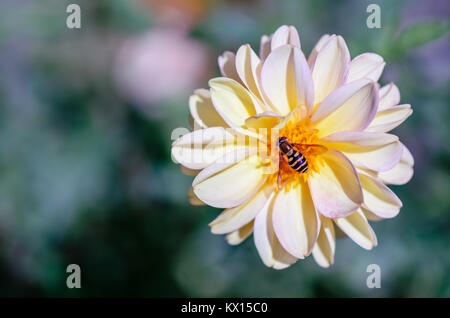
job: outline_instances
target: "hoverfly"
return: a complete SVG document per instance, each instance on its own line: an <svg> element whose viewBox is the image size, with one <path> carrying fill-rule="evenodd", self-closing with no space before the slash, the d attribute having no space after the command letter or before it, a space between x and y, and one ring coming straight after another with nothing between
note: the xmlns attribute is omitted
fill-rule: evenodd
<svg viewBox="0 0 450 318"><path fill-rule="evenodd" d="M310 147L314 147L316 153L324 153L327 149L326 147L316 144L298 144L290 142L286 137L282 137L278 139L278 143L280 151L280 165L282 159L286 160L288 164L291 168L299 173L306 173L308 170L308 162L306 158L298 149L305 146ZM280 168L278 174L278 186L281 187Z"/></svg>

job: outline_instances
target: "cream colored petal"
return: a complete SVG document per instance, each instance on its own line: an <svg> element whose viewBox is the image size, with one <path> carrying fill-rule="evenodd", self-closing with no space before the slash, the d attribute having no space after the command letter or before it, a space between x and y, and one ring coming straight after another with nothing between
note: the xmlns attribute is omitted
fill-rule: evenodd
<svg viewBox="0 0 450 318"><path fill-rule="evenodd" d="M289 121L294 120L299 121L305 117L307 113L306 107L304 106L299 106L295 108L287 115L283 117L279 124L274 127L274 129L276 129L280 130L284 128Z"/></svg>
<svg viewBox="0 0 450 318"><path fill-rule="evenodd" d="M248 146L247 140L243 137L231 133L227 129L220 127L213 127L211 128L196 130L177 139L172 145L172 157L175 162L179 163L187 168L194 170L202 169L209 165L213 162L227 153L240 149L247 148Z"/></svg>
<svg viewBox="0 0 450 318"><path fill-rule="evenodd" d="M371 53L365 53L356 57L351 61L348 74L347 83L363 78L368 78L376 82L377 82L381 75L386 64L381 56L377 54Z"/></svg>
<svg viewBox="0 0 450 318"><path fill-rule="evenodd" d="M335 236L337 239L346 238L347 238L347 236L339 227L335 226L334 228L335 232Z"/></svg>
<svg viewBox="0 0 450 318"><path fill-rule="evenodd" d="M409 182L413 175L413 167L414 161L412 156L409 150L403 145L403 151L402 156L399 163L395 167L390 170L378 173L378 178L383 182L387 184L401 185Z"/></svg>
<svg viewBox="0 0 450 318"><path fill-rule="evenodd" d="M195 121L192 115L190 113L189 116L188 121L191 129L194 130L201 129L204 127L202 127L197 123Z"/></svg>
<svg viewBox="0 0 450 318"><path fill-rule="evenodd" d="M309 255L317 239L320 227L319 217L312 201L309 189L307 184L302 182L294 186L288 190L284 188L276 194L273 205L273 226L276 234L279 241L286 251L298 258L302 258Z"/></svg>
<svg viewBox="0 0 450 318"><path fill-rule="evenodd" d="M315 128L319 130L318 137L321 138L337 132L346 131L363 131L370 123L376 114L378 101L378 88L376 83L368 79L361 79L348 84L337 89L328 96L317 108L312 116L311 121Z"/></svg>
<svg viewBox="0 0 450 318"><path fill-rule="evenodd" d="M375 234L363 213L359 210L346 217L333 219L334 221L339 228L356 243L365 249L369 250L377 245L377 239Z"/></svg>
<svg viewBox="0 0 450 318"><path fill-rule="evenodd" d="M381 182L372 177L367 174L360 172L359 175L363 192L364 200L363 207L369 210L373 213L382 218L393 218L399 213L402 203L392 190L391 190Z"/></svg>
<svg viewBox="0 0 450 318"><path fill-rule="evenodd" d="M241 80L248 89L251 97L252 97L256 112L259 113L270 110L273 108L261 87L261 79L262 63L260 59L248 44L241 46L237 52L236 57L236 69Z"/></svg>
<svg viewBox="0 0 450 318"><path fill-rule="evenodd" d="M404 162L404 161L400 160L400 162L393 168L387 171L379 172L361 168L359 166L357 169L358 171L362 171L367 174L374 178L378 179L385 184L389 185L390 184L398 185L402 185L410 181L413 175L413 166Z"/></svg>
<svg viewBox="0 0 450 318"><path fill-rule="evenodd" d="M188 168L183 166L184 165L179 165L180 169L183 174L191 176L195 176L199 174L201 170L191 169Z"/></svg>
<svg viewBox="0 0 450 318"><path fill-rule="evenodd" d="M284 117L276 113L272 112L264 112L257 115L248 118L245 122L245 123L247 127L256 129L263 128L272 128L279 124L284 118Z"/></svg>
<svg viewBox="0 0 450 318"><path fill-rule="evenodd" d="M394 168L388 171L380 172L378 176L384 183L389 184L398 185L402 185L407 183L412 179L414 172L413 167L408 165L403 162L399 162Z"/></svg>
<svg viewBox="0 0 450 318"><path fill-rule="evenodd" d="M257 55L248 44L241 46L238 50L236 54L236 67L238 74L242 81L246 86L257 98L262 99L259 90L259 75L262 66L260 58Z"/></svg>
<svg viewBox="0 0 450 318"><path fill-rule="evenodd" d="M198 89L190 97L189 102L190 112L194 121L194 129L202 128L215 127L226 127L228 126L222 118L217 112L212 103L210 94L209 90L203 89Z"/></svg>
<svg viewBox="0 0 450 318"><path fill-rule="evenodd" d="M341 151L355 166L377 171L385 171L393 168L400 160L403 150L403 146L399 141L397 136L389 134L383 133L357 132L340 132L323 138L327 147Z"/></svg>
<svg viewBox="0 0 450 318"><path fill-rule="evenodd" d="M311 70L313 67L319 51L327 42L330 38L331 36L328 34L324 34L319 40L311 52L309 56L307 61L310 68Z"/></svg>
<svg viewBox="0 0 450 318"><path fill-rule="evenodd" d="M413 112L409 103L404 105L400 105L393 107L387 109L382 111L377 112L377 113L373 120L370 124L365 130L369 132L387 132L395 128L405 121Z"/></svg>
<svg viewBox="0 0 450 318"><path fill-rule="evenodd" d="M227 242L231 245L237 245L241 243L253 233L254 222L252 221L250 222L239 229L227 235L226 238Z"/></svg>
<svg viewBox="0 0 450 318"><path fill-rule="evenodd" d="M312 109L314 97L313 88L310 71L303 54L298 48L286 45L277 48L269 54L262 68L261 75L262 89L273 107L282 115L286 115L291 112L294 108L300 105L306 105L308 109Z"/></svg>
<svg viewBox="0 0 450 318"><path fill-rule="evenodd" d="M291 110L291 105L297 103L297 101L293 68L293 62L291 58L292 48L288 46L284 46L270 53L262 66L261 77L262 88L266 97L267 95L268 102L280 115L287 115Z"/></svg>
<svg viewBox="0 0 450 318"><path fill-rule="evenodd" d="M314 84L312 79L312 75L303 52L300 49L294 48L293 53L293 58L295 78L295 85L297 97L297 105L294 107L302 106L306 106L309 115L312 111L314 107Z"/></svg>
<svg viewBox="0 0 450 318"><path fill-rule="evenodd" d="M335 236L334 225L331 219L321 216L321 228L315 245L312 251L312 254L316 262L321 266L326 268L334 263L335 245Z"/></svg>
<svg viewBox="0 0 450 318"><path fill-rule="evenodd" d="M190 204L194 206L200 206L207 205L199 199L195 194L192 187L190 187L188 193L187 192L188 199Z"/></svg>
<svg viewBox="0 0 450 318"><path fill-rule="evenodd" d="M221 208L230 208L235 207L245 202L255 195L256 193L266 181L268 175L265 173L265 169L255 152L247 149L242 149L227 154L204 169L194 180L192 185L195 193L200 200L211 206Z"/></svg>
<svg viewBox="0 0 450 318"><path fill-rule="evenodd" d="M216 219L209 224L211 227L211 232L215 234L226 234L237 230L241 227L253 220L257 213L263 208L273 192L274 188L272 183L266 183L254 196L244 203L236 207L224 210Z"/></svg>
<svg viewBox="0 0 450 318"><path fill-rule="evenodd" d="M272 206L273 194L272 196L264 207L257 215L254 221L254 238L256 247L263 262L266 266L275 268L276 269L283 269L288 267L297 261L297 259L286 251L280 244L274 231L272 221Z"/></svg>
<svg viewBox="0 0 450 318"><path fill-rule="evenodd" d="M256 114L255 104L249 92L240 84L232 79L224 78L216 78L209 81L209 84L211 88L211 98L216 110L228 125L233 126L243 126L247 118Z"/></svg>
<svg viewBox="0 0 450 318"><path fill-rule="evenodd" d="M372 221L379 221L384 219L380 217L368 210L363 207L361 207L361 211L362 211L367 220Z"/></svg>
<svg viewBox="0 0 450 318"><path fill-rule="evenodd" d="M260 48L259 53L261 60L265 60L269 54L271 50L271 43L272 37L267 35L263 35L260 42Z"/></svg>
<svg viewBox="0 0 450 318"><path fill-rule="evenodd" d="M222 77L223 76L229 78L241 83L242 84L236 69L235 58L235 54L231 52L227 51L222 54L222 55L218 57L218 62Z"/></svg>
<svg viewBox="0 0 450 318"><path fill-rule="evenodd" d="M312 198L317 211L323 215L330 218L343 217L347 216L360 207L363 201L361 186L355 169L349 160L341 153L335 150L329 150L316 159L322 161L318 167L318 172L311 171L308 180Z"/></svg>
<svg viewBox="0 0 450 318"><path fill-rule="evenodd" d="M398 88L395 84L391 83L389 84L384 86L380 88L379 93L379 103L378 110L379 112L390 108L399 104L400 100L400 93Z"/></svg>
<svg viewBox="0 0 450 318"><path fill-rule="evenodd" d="M348 49L344 40L341 36L332 35L318 52L317 56L312 67L312 77L314 84L314 97L315 99L314 104L320 103L333 91L345 82L347 75L350 61L350 57Z"/></svg>
<svg viewBox="0 0 450 318"><path fill-rule="evenodd" d="M414 159L409 149L403 144L402 144L404 148L403 147L403 151L401 161L412 166L414 165Z"/></svg>
<svg viewBox="0 0 450 318"><path fill-rule="evenodd" d="M284 25L280 27L273 33L271 44L271 49L272 51L281 46L288 44L299 48L300 50L301 46L299 36L297 31L295 27L291 26Z"/></svg>

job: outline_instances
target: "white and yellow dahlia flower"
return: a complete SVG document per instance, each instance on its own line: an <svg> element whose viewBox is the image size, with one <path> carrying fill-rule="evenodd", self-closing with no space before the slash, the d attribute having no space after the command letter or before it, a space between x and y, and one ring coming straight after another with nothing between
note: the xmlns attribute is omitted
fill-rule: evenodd
<svg viewBox="0 0 450 318"><path fill-rule="evenodd" d="M413 157L395 135L387 133L402 123L412 112L410 105L399 105L400 95L397 87L392 83L380 88L377 82L385 65L383 58L375 53L364 53L351 60L347 45L340 35L323 35L307 59L302 51L298 32L293 26L282 26L271 36L262 36L259 57L248 44L241 46L236 53L226 52L218 59L222 77L209 80L210 89L197 89L190 99L190 113L194 131L179 138L172 144L172 155L186 173L196 176L189 192L191 204L203 204L226 209L210 224L213 234L226 234L229 244L239 244L253 233L255 245L264 264L275 269L283 269L311 254L319 265L326 267L333 263L335 248L335 226L363 248L370 249L377 245L377 239L368 221L396 217L403 203L385 184L404 184L411 179L413 172ZM278 153L278 137L284 137L296 144L308 163L307 173L296 172Z"/></svg>

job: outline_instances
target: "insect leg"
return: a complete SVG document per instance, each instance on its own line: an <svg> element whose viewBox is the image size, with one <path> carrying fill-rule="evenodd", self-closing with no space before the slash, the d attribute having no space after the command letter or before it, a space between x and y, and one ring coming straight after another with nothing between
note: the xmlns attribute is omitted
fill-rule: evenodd
<svg viewBox="0 0 450 318"><path fill-rule="evenodd" d="M281 173L280 175L281 171L281 161L283 157L282 156L280 152L279 155L279 167L278 171L277 184L279 190L281 190Z"/></svg>

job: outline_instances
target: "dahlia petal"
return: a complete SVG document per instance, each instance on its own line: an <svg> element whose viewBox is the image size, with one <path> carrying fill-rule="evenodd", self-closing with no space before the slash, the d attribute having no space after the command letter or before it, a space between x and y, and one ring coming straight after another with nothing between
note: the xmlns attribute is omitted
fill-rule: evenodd
<svg viewBox="0 0 450 318"><path fill-rule="evenodd" d="M403 147L403 151L401 161L404 162L409 165L412 166L414 165L414 159L409 149L403 144L402 144L404 148Z"/></svg>
<svg viewBox="0 0 450 318"><path fill-rule="evenodd" d="M367 174L359 173L364 199L363 207L378 216L382 218L393 218L399 213L402 203L392 190L391 190L385 185L381 182L372 177Z"/></svg>
<svg viewBox="0 0 450 318"><path fill-rule="evenodd" d="M190 115L189 113L188 118L189 116L188 120L189 124L191 128L191 129L195 130L203 128L199 125L199 124L195 122L193 117L191 113Z"/></svg>
<svg viewBox="0 0 450 318"><path fill-rule="evenodd" d="M319 130L318 137L321 138L334 133L344 131L355 131L364 130L370 123L376 114L378 101L378 88L376 83L368 79L360 79L344 85L332 92L317 108L312 116L311 121L315 128Z"/></svg>
<svg viewBox="0 0 450 318"><path fill-rule="evenodd" d="M293 54L293 58L295 78L296 89L297 99L297 105L294 106L296 107L300 105L306 106L309 115L312 111L314 106L314 86L311 72L308 65L305 57L303 53L300 49L294 48Z"/></svg>
<svg viewBox="0 0 450 318"><path fill-rule="evenodd" d="M320 103L333 91L342 85L345 81L348 71L350 60L350 55L344 39L340 36L332 35L318 52L312 68L312 77L314 84L315 91L314 92L315 99L314 104Z"/></svg>
<svg viewBox="0 0 450 318"><path fill-rule="evenodd" d="M211 99L216 110L228 125L233 126L243 126L247 118L256 114L256 110L253 98L247 90L240 84L234 80L227 78L216 78L209 81L209 84L211 88Z"/></svg>
<svg viewBox="0 0 450 318"><path fill-rule="evenodd" d="M379 221L384 219L380 217L373 213L369 210L368 210L363 207L361 207L361 211L362 211L367 220L372 221Z"/></svg>
<svg viewBox="0 0 450 318"><path fill-rule="evenodd" d="M235 54L231 52L227 51L222 54L222 55L218 57L218 62L220 71L222 76L225 77L229 78L241 83L239 76L236 69L235 58Z"/></svg>
<svg viewBox="0 0 450 318"><path fill-rule="evenodd" d="M276 113L272 112L264 112L257 115L250 117L246 119L245 123L247 127L256 129L263 128L272 128L279 124L284 118L284 117Z"/></svg>
<svg viewBox="0 0 450 318"><path fill-rule="evenodd" d="M363 78L368 78L376 82L377 82L381 75L386 64L381 56L377 54L371 53L364 53L354 58L351 62L349 68L347 83Z"/></svg>
<svg viewBox="0 0 450 318"><path fill-rule="evenodd" d="M186 175L190 176L194 176L198 175L198 172L199 174L201 170L194 169L190 169L182 165L179 165L181 172Z"/></svg>
<svg viewBox="0 0 450 318"><path fill-rule="evenodd" d="M310 68L311 69L313 68L315 61L320 50L327 42L330 38L331 36L328 34L324 34L319 40L314 47L309 56L307 61Z"/></svg>
<svg viewBox="0 0 450 318"><path fill-rule="evenodd" d="M188 193L187 192L188 199L190 204L194 206L202 206L206 204L198 198L193 191L193 189L194 188L190 187Z"/></svg>
<svg viewBox="0 0 450 318"><path fill-rule="evenodd" d="M276 269L281 269L289 267L298 260L283 248L278 240L273 228L272 219L272 204L273 194L272 196L264 207L257 215L254 221L254 239L257 250L263 262L266 266L275 268Z"/></svg>
<svg viewBox="0 0 450 318"><path fill-rule="evenodd" d="M335 237L339 239L348 237L339 227L335 226L334 228L335 232Z"/></svg>
<svg viewBox="0 0 450 318"><path fill-rule="evenodd" d="M250 199L242 204L233 208L224 210L216 219L209 224L211 227L211 232L215 234L226 234L237 230L254 219L256 215L264 206L270 197L273 191L273 184L267 183Z"/></svg>
<svg viewBox="0 0 450 318"><path fill-rule="evenodd" d="M284 25L280 27L273 33L271 44L271 49L272 51L281 46L288 44L296 47L301 48L300 39L297 31L295 27L291 26Z"/></svg>
<svg viewBox="0 0 450 318"><path fill-rule="evenodd" d="M268 56L263 65L261 73L261 81L263 90L268 99L269 103L282 115L288 114L291 110L291 105L296 103L295 81L294 78L291 55L292 53L292 48L288 46L283 46L271 52Z"/></svg>
<svg viewBox="0 0 450 318"><path fill-rule="evenodd" d="M346 217L333 219L334 221L339 228L356 243L365 249L369 250L377 245L377 239L375 234L363 213L359 210Z"/></svg>
<svg viewBox="0 0 450 318"><path fill-rule="evenodd" d="M414 161L412 156L409 150L403 145L403 151L402 156L399 163L392 169L387 171L379 172L377 176L383 182L387 184L401 185L405 184L410 181L413 175L413 167Z"/></svg>
<svg viewBox="0 0 450 318"><path fill-rule="evenodd" d="M262 99L260 93L259 82L259 73L261 70L261 60L248 44L241 46L238 50L236 54L236 66L237 72L242 81L246 86L257 98Z"/></svg>
<svg viewBox="0 0 450 318"><path fill-rule="evenodd" d="M363 201L363 197L360 183L355 169L349 160L341 153L335 150L330 149L315 160L322 159L319 167L320 173L311 170L308 182L314 204L318 212L327 217L334 218L347 216L360 207Z"/></svg>
<svg viewBox="0 0 450 318"><path fill-rule="evenodd" d="M404 105L400 105L386 109L387 110L380 111L376 114L373 120L370 124L365 130L371 132L387 132L395 128L405 121L413 112L409 103Z"/></svg>
<svg viewBox="0 0 450 318"><path fill-rule="evenodd" d="M190 112L194 121L194 128L222 127L226 127L228 126L217 112L212 103L210 94L209 90L203 89L196 89L193 95L190 96L189 102Z"/></svg>
<svg viewBox="0 0 450 318"><path fill-rule="evenodd" d="M227 242L231 245L237 245L241 243L253 233L254 222L252 221L250 222L239 229L233 232L228 234L226 237Z"/></svg>
<svg viewBox="0 0 450 318"><path fill-rule="evenodd" d="M382 111L390 108L394 106L399 104L400 100L400 93L398 88L395 84L391 83L389 84L384 86L380 88L379 93L379 102L378 111Z"/></svg>
<svg viewBox="0 0 450 318"><path fill-rule="evenodd" d="M273 205L273 226L276 234L279 241L286 251L298 258L302 258L309 255L316 241L320 227L320 222L310 195L309 189L307 183L299 183L288 190L284 189L276 194Z"/></svg>
<svg viewBox="0 0 450 318"><path fill-rule="evenodd" d="M265 182L268 176L265 172L265 170L254 150L245 149L241 149L227 154L204 169L194 180L192 185L195 193L200 200L211 206L221 208L230 208L235 207L245 202L255 195L255 194Z"/></svg>
<svg viewBox="0 0 450 318"><path fill-rule="evenodd" d="M379 173L378 176L384 183L389 184L398 185L402 185L408 183L411 179L414 173L413 168L405 163L400 161L393 169Z"/></svg>
<svg viewBox="0 0 450 318"><path fill-rule="evenodd" d="M315 245L312 251L313 256L318 265L322 267L326 268L334 263L335 243L335 236L334 225L331 219L325 217L321 217L321 226L319 234Z"/></svg>
<svg viewBox="0 0 450 318"><path fill-rule="evenodd" d="M262 88L271 104L281 115L286 115L299 105L305 105L311 110L313 102L313 86L310 71L303 54L298 48L287 45L277 48L269 54L262 68L261 75Z"/></svg>
<svg viewBox="0 0 450 318"><path fill-rule="evenodd" d="M272 37L267 35L264 35L261 37L259 55L261 60L265 60L271 51L271 45Z"/></svg>
<svg viewBox="0 0 450 318"><path fill-rule="evenodd" d="M340 132L328 136L322 139L326 142L326 146L341 151L356 166L376 171L385 171L393 168L400 160L403 150L402 144L398 141L398 137L392 134L363 132Z"/></svg>
<svg viewBox="0 0 450 318"><path fill-rule="evenodd" d="M197 170L202 169L209 165L227 153L248 147L245 138L237 138L237 135L231 133L224 128L220 127L213 127L204 129L196 130L177 139L172 145L172 156L174 160L190 170Z"/></svg>

